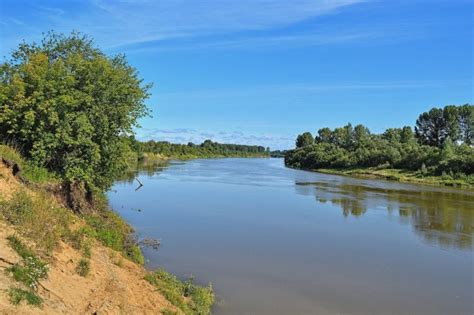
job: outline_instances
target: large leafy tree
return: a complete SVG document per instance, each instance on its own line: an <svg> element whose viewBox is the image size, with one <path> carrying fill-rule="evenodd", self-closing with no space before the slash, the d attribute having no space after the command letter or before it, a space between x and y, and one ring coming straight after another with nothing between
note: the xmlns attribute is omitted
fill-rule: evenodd
<svg viewBox="0 0 474 315"><path fill-rule="evenodd" d="M446 121L443 114L443 110L439 108L432 108L429 112L425 112L420 115L416 122L415 131L417 137L421 143L427 145L440 147L443 143L445 139L448 135Z"/></svg>
<svg viewBox="0 0 474 315"><path fill-rule="evenodd" d="M306 132L298 136L296 142L296 147L300 148L303 147L313 144L314 144L314 139L313 135L309 132Z"/></svg>
<svg viewBox="0 0 474 315"><path fill-rule="evenodd" d="M470 145L474 145L474 105L466 104L459 107L458 112L460 138L465 144Z"/></svg>
<svg viewBox="0 0 474 315"><path fill-rule="evenodd" d="M109 187L115 177L125 166L124 155L127 150L126 136L132 135L138 119L149 114L144 102L147 98L150 85L144 85L136 70L130 66L123 55L109 57L95 47L91 39L77 32L67 36L48 32L39 44L22 43L12 54L12 59L1 64L0 75L0 137L15 143L31 160L60 174L69 183L83 183L88 190L97 189L103 190Z"/></svg>
<svg viewBox="0 0 474 315"><path fill-rule="evenodd" d="M418 139L422 144L433 146L441 147L448 136L453 141L460 141L469 145L472 144L472 139L474 119L474 106L469 104L461 106L450 105L443 108L434 108L420 115L416 123L415 132Z"/></svg>

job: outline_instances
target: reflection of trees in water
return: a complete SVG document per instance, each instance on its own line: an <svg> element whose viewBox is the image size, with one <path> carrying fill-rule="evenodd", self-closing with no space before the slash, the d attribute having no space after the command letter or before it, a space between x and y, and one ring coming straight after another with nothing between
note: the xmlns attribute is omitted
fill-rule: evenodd
<svg viewBox="0 0 474 315"><path fill-rule="evenodd" d="M137 161L135 165L130 165L128 169L118 178L117 177L117 182L121 182L132 183L137 176L144 175L149 177L159 172L168 166L169 162L165 160L144 160L142 161Z"/></svg>
<svg viewBox="0 0 474 315"><path fill-rule="evenodd" d="M378 187L359 185L341 182L314 182L310 183L297 183L296 188L298 192L306 195L310 194L314 195L317 201L323 203L329 202L341 208L344 216L362 216L369 209L385 209L391 213L398 213L401 222L411 224L415 229L416 233L429 242L438 244L443 247L454 247L464 249L470 249L472 245L474 228L474 194L467 192L436 189L430 190L410 190L399 188Z"/></svg>

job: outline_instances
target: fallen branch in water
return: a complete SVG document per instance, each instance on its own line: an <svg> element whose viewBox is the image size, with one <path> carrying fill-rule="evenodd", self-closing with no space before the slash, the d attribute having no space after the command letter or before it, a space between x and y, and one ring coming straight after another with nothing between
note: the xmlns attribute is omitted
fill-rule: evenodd
<svg viewBox="0 0 474 315"><path fill-rule="evenodd" d="M142 182L138 179L138 177L135 178L136 180L139 184L139 185L135 190L135 191L139 190L142 186L144 186Z"/></svg>

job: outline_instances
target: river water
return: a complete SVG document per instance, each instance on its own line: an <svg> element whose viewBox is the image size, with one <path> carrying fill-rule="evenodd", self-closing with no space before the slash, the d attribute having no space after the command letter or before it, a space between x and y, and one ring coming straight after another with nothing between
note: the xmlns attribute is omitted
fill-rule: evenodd
<svg viewBox="0 0 474 315"><path fill-rule="evenodd" d="M136 174L144 185L138 190L132 176L117 182L109 194L111 206L135 228L139 236L161 239L160 250L144 249L148 268L162 267L183 279L193 275L198 284L212 283L218 299L213 314L458 314L473 314L473 257L474 193L460 190L321 174L284 168L283 159L210 159L185 162L172 162L167 165L148 165Z"/></svg>

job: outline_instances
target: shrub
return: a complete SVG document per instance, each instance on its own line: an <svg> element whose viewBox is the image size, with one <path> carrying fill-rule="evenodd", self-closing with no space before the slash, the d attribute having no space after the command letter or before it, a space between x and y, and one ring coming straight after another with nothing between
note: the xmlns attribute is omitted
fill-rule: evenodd
<svg viewBox="0 0 474 315"><path fill-rule="evenodd" d="M87 277L90 271L90 261L86 259L80 259L80 260L78 263L78 264L75 269L78 274L83 277Z"/></svg>
<svg viewBox="0 0 474 315"><path fill-rule="evenodd" d="M81 34L73 33L68 36L51 33L45 35L40 43L23 43L11 54L12 58L0 66L0 137L11 139L18 144L24 154L40 167L45 167L57 173L69 183L76 182L86 183L89 188L106 189L112 182L115 176L126 166L123 158L128 149L122 138L123 134L132 133L138 119L148 114L144 101L148 98L150 85L143 85L136 70L130 66L123 55L109 57L94 46L92 40Z"/></svg>

